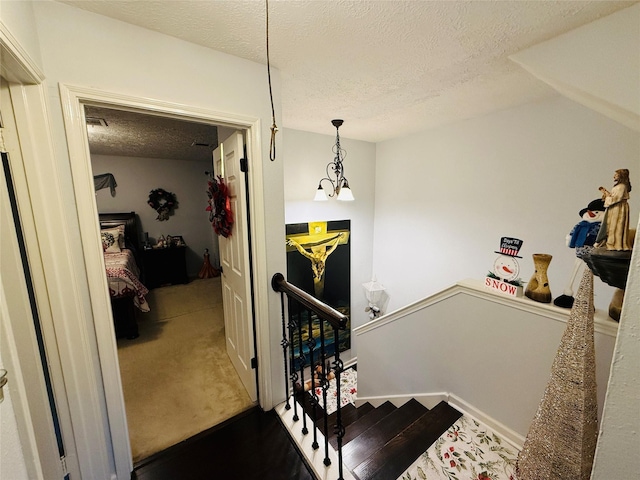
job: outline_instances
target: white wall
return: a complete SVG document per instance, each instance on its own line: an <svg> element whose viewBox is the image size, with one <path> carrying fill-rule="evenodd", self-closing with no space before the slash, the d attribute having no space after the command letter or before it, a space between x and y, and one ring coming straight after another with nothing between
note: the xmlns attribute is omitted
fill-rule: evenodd
<svg viewBox="0 0 640 480"><path fill-rule="evenodd" d="M340 129L340 144L347 153L344 164L345 173L355 198L354 202L339 202L334 199L324 202L313 202L320 178L325 177L327 164L333 160L332 148L335 144L335 129L328 119L327 124L327 131L334 134L322 135L289 129L284 130L284 145L283 155L285 162L285 220L287 224L331 220L351 220L351 318L352 329L369 321L368 315L364 310L367 305L362 284L371 280L373 233L375 171L375 144L344 138L348 133L348 118ZM352 336L352 356L357 356L357 347ZM378 278L383 284L385 278ZM284 235L281 240L284 246Z"/></svg>
<svg viewBox="0 0 640 480"><path fill-rule="evenodd" d="M25 461L19 436L15 413L11 399L10 389L8 384L3 388L4 396L4 400L0 405L0 478L4 478L16 480L24 480L28 479ZM10 353L0 350L0 368L7 369L7 363L2 359ZM4 333L4 329L3 325L5 312L0 309L0 332ZM15 372L10 372L8 377L10 382L14 382L12 376ZM0 296L4 297L4 291Z"/></svg>
<svg viewBox="0 0 640 480"><path fill-rule="evenodd" d="M611 187L614 169L630 168L632 185L640 185L640 140L637 133L572 101L555 96L546 100L377 144L374 268L387 287L391 298L390 309L395 309L435 292L463 278L483 278L492 266L502 236L512 236L524 240L520 263L522 280L529 281L534 271L532 253L547 253L553 256L548 273L553 298L561 295L569 279L575 256L573 250L565 246L565 236L580 219L578 212L599 195L598 186ZM614 289L596 279L596 307L607 310ZM640 210L640 195L633 190L630 201L633 224Z"/></svg>
<svg viewBox="0 0 640 480"><path fill-rule="evenodd" d="M190 277L195 278L202 266L204 249L208 247L213 265L219 265L217 240L205 210L208 204L207 187L208 176L203 173L211 169L211 161L189 162L179 160L121 157L98 155L92 155L93 174L113 173L117 183L116 194L114 198L107 187L96 192L98 211L104 213L135 211L139 217L141 232L148 232L151 242L155 243L161 235L181 235L187 244L187 271ZM163 188L175 194L178 201L178 207L167 221L156 221L157 213L147 203L149 192L157 188ZM139 237L140 245L144 237Z"/></svg>
<svg viewBox="0 0 640 480"><path fill-rule="evenodd" d="M42 63L39 44L38 32L35 23L35 17L31 2L27 1L5 0L0 0L0 20L3 26L9 27L8 29L11 35L15 38L27 57L39 67L41 67Z"/></svg>
<svg viewBox="0 0 640 480"><path fill-rule="evenodd" d="M378 323L362 327L356 333L359 348L358 363L358 398L362 399L390 395L417 396L421 394L453 394L483 414L516 432L524 440L548 382L552 364L569 316L569 311L558 307L538 304L526 298L503 297L486 290L480 280L462 283L437 295L392 313ZM599 317L595 327L596 370L599 413L603 405L616 330L613 320Z"/></svg>

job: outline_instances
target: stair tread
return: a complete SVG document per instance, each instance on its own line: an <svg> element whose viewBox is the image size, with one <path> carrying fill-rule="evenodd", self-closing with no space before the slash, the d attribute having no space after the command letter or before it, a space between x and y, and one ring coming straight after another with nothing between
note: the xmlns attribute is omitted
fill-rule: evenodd
<svg viewBox="0 0 640 480"><path fill-rule="evenodd" d="M343 447L343 461L351 470L360 464L373 455L390 441L427 412L429 410L413 398L403 405L387 415L380 421L376 423L352 440Z"/></svg>
<svg viewBox="0 0 640 480"><path fill-rule="evenodd" d="M443 401L419 418L398 435L391 439L374 455L370 456L354 468L352 468L353 473L361 480L387 480L397 478L446 431L456 421L461 417L461 413Z"/></svg>
<svg viewBox="0 0 640 480"><path fill-rule="evenodd" d="M343 426L350 429L352 424L375 409L372 404L368 402L357 408L350 404L343 408L341 418ZM329 441L333 447L337 449L337 438L335 430L333 427L337 422L337 415L335 412L329 416L331 428L330 427ZM353 407L351 408L345 408L347 407Z"/></svg>
<svg viewBox="0 0 640 480"><path fill-rule="evenodd" d="M378 422L387 415L397 409L391 402L387 401L378 407L372 410L351 424L347 430L343 438L343 446L347 444L363 432Z"/></svg>

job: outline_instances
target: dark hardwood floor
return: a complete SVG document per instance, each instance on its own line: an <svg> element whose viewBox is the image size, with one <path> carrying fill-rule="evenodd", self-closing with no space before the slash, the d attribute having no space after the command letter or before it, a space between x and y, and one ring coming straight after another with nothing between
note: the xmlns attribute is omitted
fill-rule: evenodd
<svg viewBox="0 0 640 480"><path fill-rule="evenodd" d="M131 479L140 480L250 480L254 479L283 480L313 480L314 478L306 466L274 411L264 412L258 407L254 408L177 445L135 464Z"/></svg>

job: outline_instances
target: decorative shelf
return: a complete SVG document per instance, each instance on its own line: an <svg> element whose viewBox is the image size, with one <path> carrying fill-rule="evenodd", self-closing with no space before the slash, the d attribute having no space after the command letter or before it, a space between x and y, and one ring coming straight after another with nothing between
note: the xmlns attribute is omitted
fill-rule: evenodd
<svg viewBox="0 0 640 480"><path fill-rule="evenodd" d="M621 289L625 291L632 251L610 251L603 248L595 248L582 254L581 257L596 276L609 285Z"/></svg>

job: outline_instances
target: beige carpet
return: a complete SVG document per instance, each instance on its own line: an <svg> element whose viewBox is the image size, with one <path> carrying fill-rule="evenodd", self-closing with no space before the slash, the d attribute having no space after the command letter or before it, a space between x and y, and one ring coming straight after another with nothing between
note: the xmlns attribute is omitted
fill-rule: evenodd
<svg viewBox="0 0 640 480"><path fill-rule="evenodd" d="M140 337L134 340L118 339L118 351L133 459L136 462L205 430L253 406L226 352L220 281L218 277L211 279L197 279L185 285L168 286L152 290L147 297L152 311L138 315Z"/></svg>

